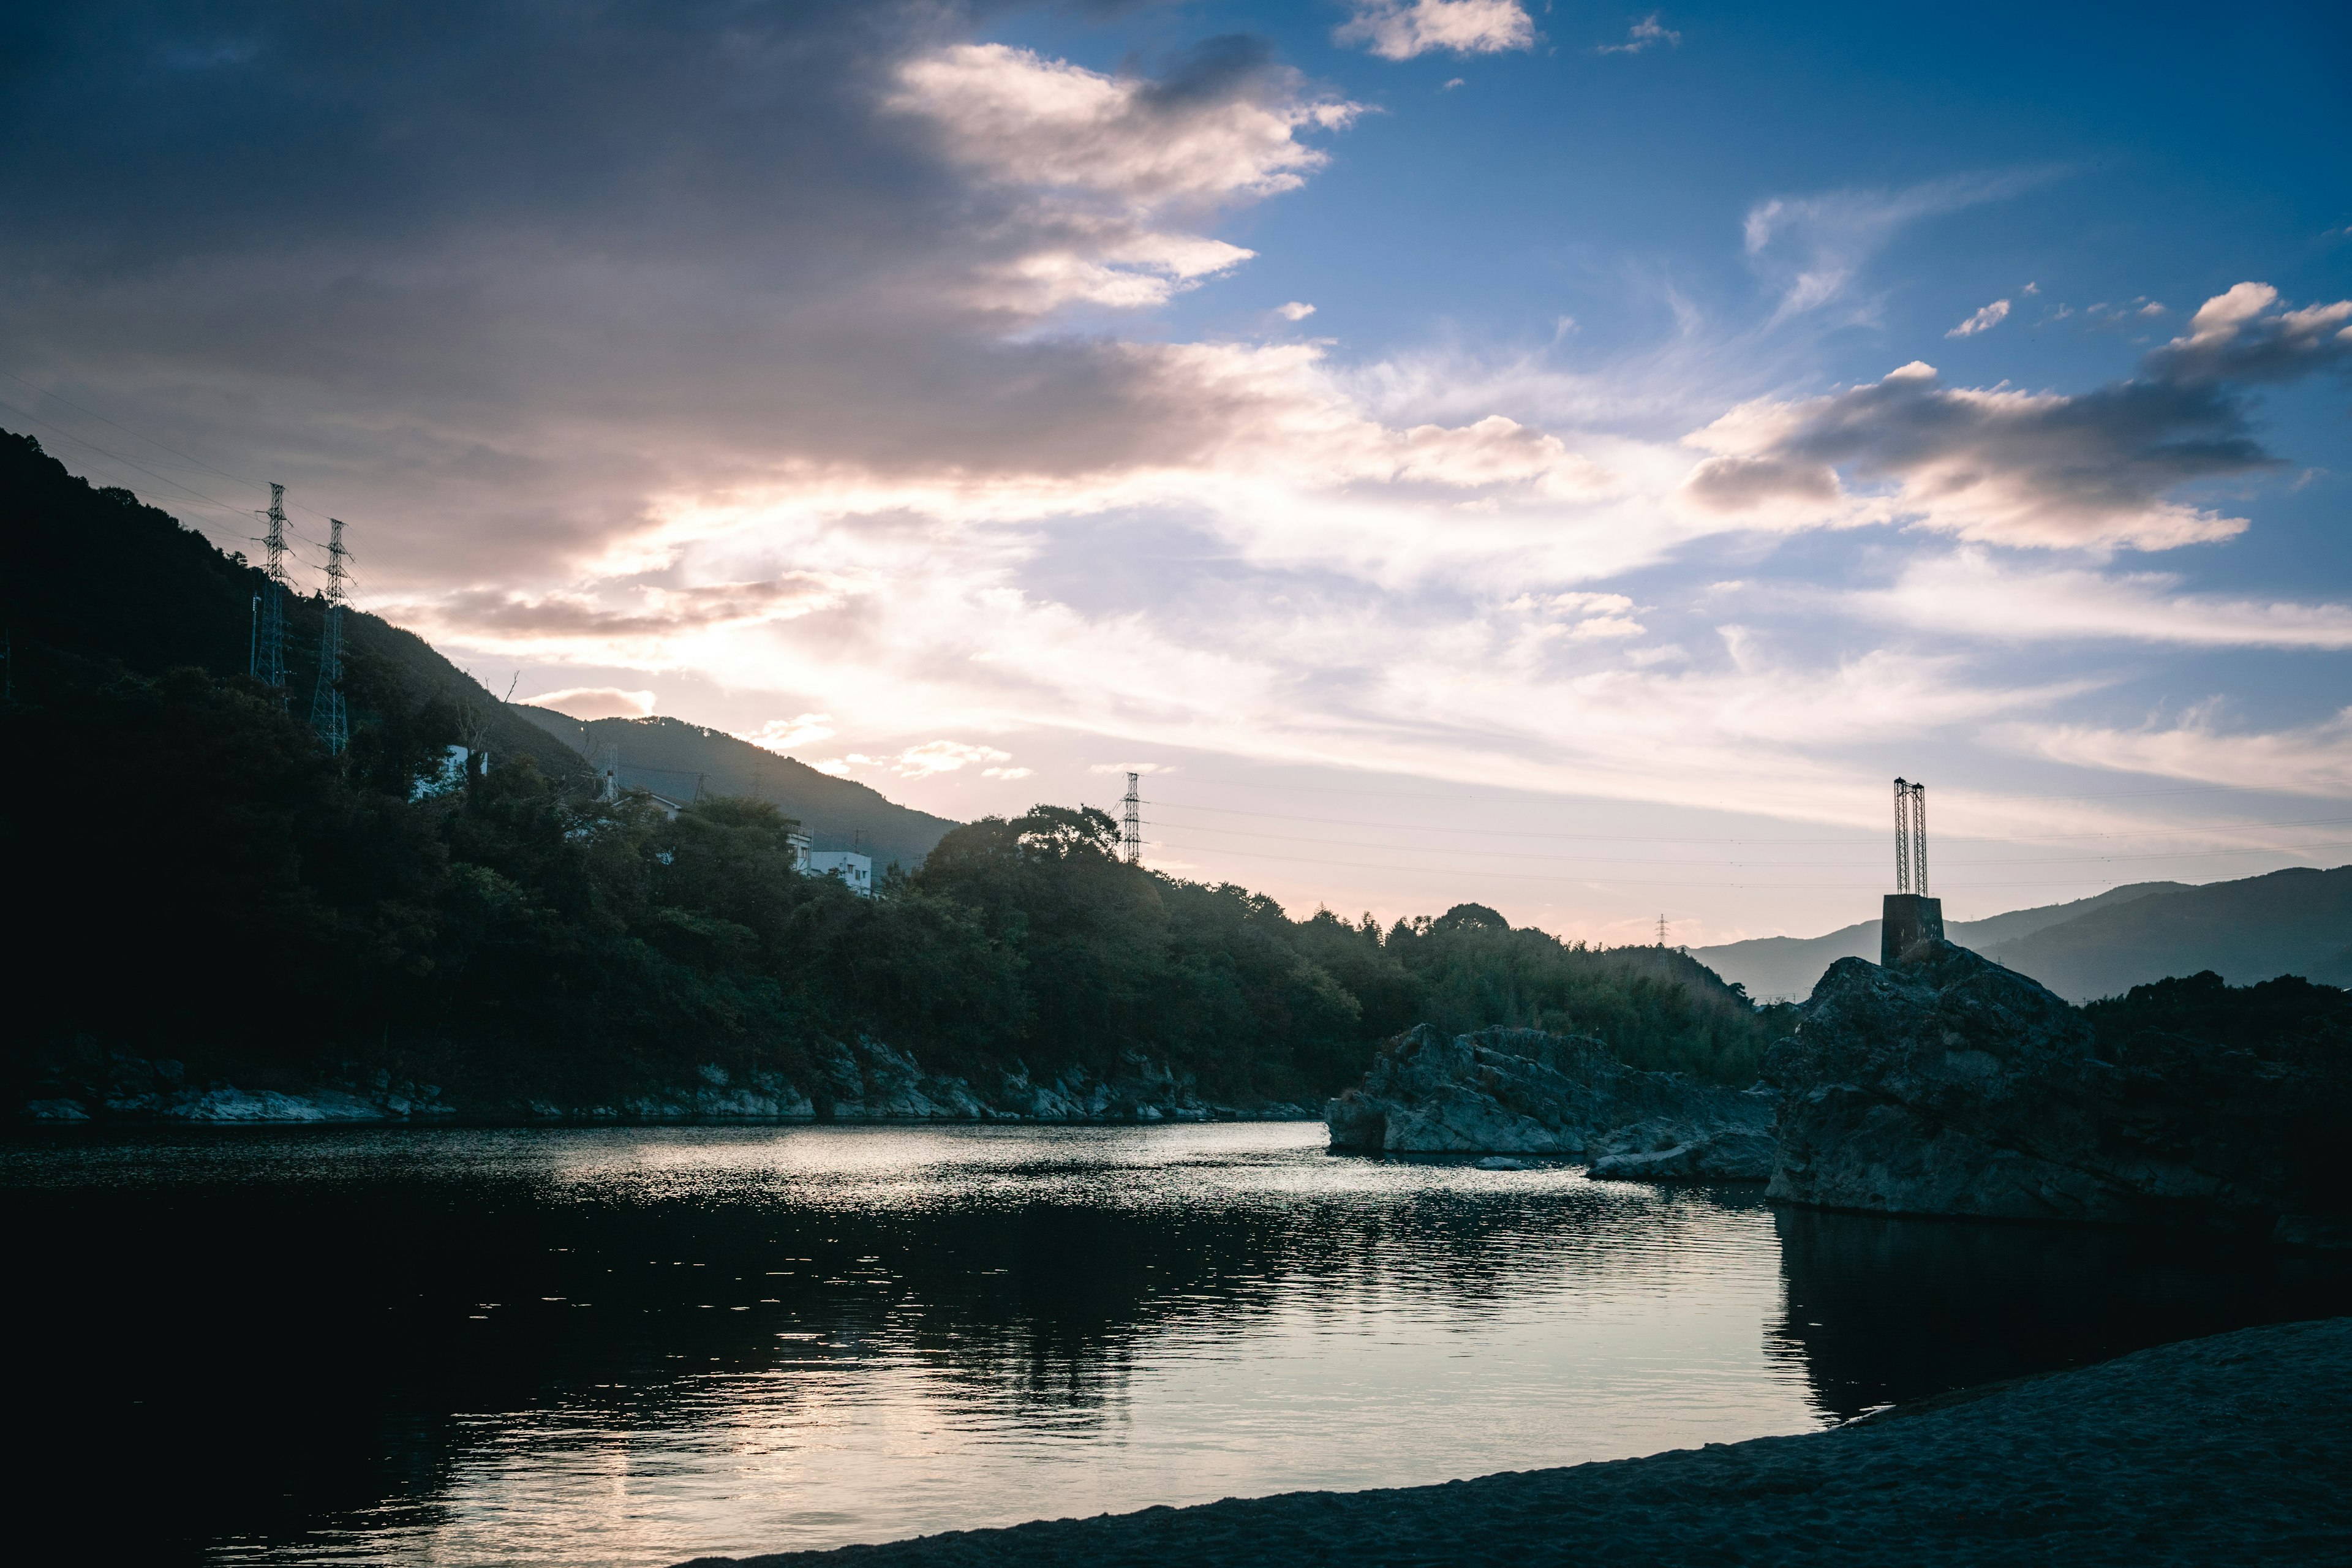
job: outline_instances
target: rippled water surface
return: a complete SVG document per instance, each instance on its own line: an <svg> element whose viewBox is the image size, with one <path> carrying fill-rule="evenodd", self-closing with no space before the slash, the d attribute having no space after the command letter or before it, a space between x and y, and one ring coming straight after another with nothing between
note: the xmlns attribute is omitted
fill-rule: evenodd
<svg viewBox="0 0 2352 1568"><path fill-rule="evenodd" d="M2255 1321L2352 1310L2340 1269L2139 1236L1776 1212L1755 1191L1592 1184L1568 1167L1504 1170L1327 1156L1319 1123L1133 1129L859 1128L243 1132L20 1142L0 1151L17 1257L9 1326L29 1428L55 1438L16 1477L59 1546L107 1538L163 1562L647 1564L1300 1489L1413 1484L1811 1428L1891 1401Z"/></svg>

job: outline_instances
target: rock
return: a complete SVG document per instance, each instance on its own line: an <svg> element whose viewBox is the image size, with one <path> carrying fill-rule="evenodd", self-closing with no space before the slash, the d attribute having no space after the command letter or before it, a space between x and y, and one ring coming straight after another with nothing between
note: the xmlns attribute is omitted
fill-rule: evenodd
<svg viewBox="0 0 2352 1568"><path fill-rule="evenodd" d="M1779 1092L1780 1157L1769 1195L1794 1203L1864 1211L2101 1223L2188 1222L2312 1244L2351 1235L2346 1182L2335 1143L2352 1119L2352 1066L2340 1049L2231 1050L2167 1036L2142 1036L2107 1060L2087 1017L2036 982L1945 941L1918 942L1892 968L1847 958L1831 968L1802 1008L1798 1032L1769 1053L1766 1075Z"/></svg>
<svg viewBox="0 0 2352 1568"><path fill-rule="evenodd" d="M1769 1182L1775 1171L1779 1142L1768 1126L1731 1123L1703 1126L1685 1121L1647 1121L1607 1135L1595 1145L1598 1153L1588 1173L1594 1178L1664 1182Z"/></svg>
<svg viewBox="0 0 2352 1568"><path fill-rule="evenodd" d="M1769 1138L1770 1106L1765 1100L1670 1074L1626 1067L1599 1040L1528 1029L1492 1028L1449 1038L1424 1024L1383 1045L1363 1085L1339 1097L1325 1108L1334 1152L1494 1153L1578 1157L1624 1152L1610 1139L1641 1127L1678 1129L1677 1145L1708 1142L1738 1133Z"/></svg>

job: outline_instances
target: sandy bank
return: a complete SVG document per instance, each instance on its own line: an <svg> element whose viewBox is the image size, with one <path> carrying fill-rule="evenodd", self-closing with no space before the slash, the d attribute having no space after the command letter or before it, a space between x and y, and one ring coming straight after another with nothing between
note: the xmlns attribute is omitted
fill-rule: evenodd
<svg viewBox="0 0 2352 1568"><path fill-rule="evenodd" d="M2352 1318L2254 1329L2146 1351L2093 1367L1911 1405L1832 1431L1412 1489L1290 1495L928 1537L904 1542L698 1563L880 1565L1081 1564L1172 1568L1192 1564L1729 1563L2303 1563L2352 1561Z"/></svg>

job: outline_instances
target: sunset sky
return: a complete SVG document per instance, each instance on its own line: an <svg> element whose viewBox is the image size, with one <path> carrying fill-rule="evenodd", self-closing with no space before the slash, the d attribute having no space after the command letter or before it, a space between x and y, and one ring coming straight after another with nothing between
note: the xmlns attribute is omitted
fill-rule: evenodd
<svg viewBox="0 0 2352 1568"><path fill-rule="evenodd" d="M240 549L275 479L307 536L346 520L365 607L418 630L494 688L583 715L656 712L720 727L947 816L1118 797L1129 766L1146 772L1150 864L1389 919L1472 899L1571 937L1705 942L1865 919L1891 881L1889 778L1926 780L1936 889L1961 919L2162 877L2200 882L2352 857L2352 14L2339 5L2164 8L1523 5L1514 1L966 5L856 4L71 6L0 20L0 423Z"/></svg>

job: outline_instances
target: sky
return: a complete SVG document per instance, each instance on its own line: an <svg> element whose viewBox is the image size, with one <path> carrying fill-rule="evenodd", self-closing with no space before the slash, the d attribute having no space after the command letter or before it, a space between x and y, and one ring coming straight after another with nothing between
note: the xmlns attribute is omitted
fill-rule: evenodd
<svg viewBox="0 0 2352 1568"><path fill-rule="evenodd" d="M420 631L494 689L583 716L659 713L715 726L953 818L1118 799L1139 772L1150 865L1386 921L1473 900L1574 939L1705 943L1868 919L1893 881L1891 778L1926 782L1933 889L1959 920L2163 878L2197 883L2352 858L2352 14L2335 5L2177 8L1564 5L1507 0L1304 0L1297 4L95 4L0 14L0 423L239 550L272 479L285 484L308 584L329 516L347 521L363 606Z"/></svg>

